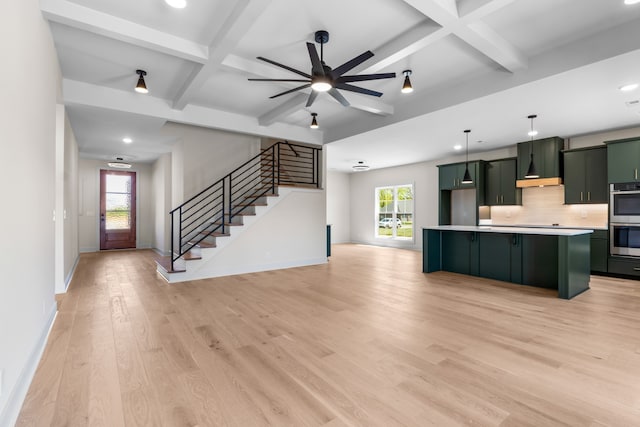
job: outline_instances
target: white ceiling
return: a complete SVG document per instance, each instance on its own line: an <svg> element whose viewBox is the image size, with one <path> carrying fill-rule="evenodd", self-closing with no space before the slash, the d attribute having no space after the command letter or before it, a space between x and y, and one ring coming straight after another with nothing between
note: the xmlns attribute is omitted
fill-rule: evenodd
<svg viewBox="0 0 640 427"><path fill-rule="evenodd" d="M176 137L162 131L167 121L305 142L331 144L329 169L348 171L358 159L376 168L448 157L454 153L453 146L464 141L463 129L472 129L471 141L484 140L483 145L470 144L470 151L484 151L503 147L527 139L528 114L538 114L536 125L542 137L558 135L566 137L599 131L640 125L640 105L627 106L626 102L640 99L640 90L623 94L617 87L629 82L640 82L640 4L626 6L623 0L332 0L305 2L293 0L189 0L186 9L172 9L162 0L121 0L99 1L77 0L41 0L42 13L50 22L63 74L63 94L82 157L104 159L122 156L132 161L149 162L169 150ZM297 83L251 82L247 78L299 78L296 74L255 59L259 55L309 73L311 68L305 42L312 42L315 30L329 30L330 42L324 46L324 60L334 68L369 49L376 55L347 74L396 72L396 79L361 82L356 85L385 93L379 98L342 91L352 107L343 107L327 94L320 94L311 108L304 108L309 89L272 99L268 96L296 87ZM147 70L148 95L135 94L136 69ZM402 70L412 69L413 94L401 94ZM321 130L309 130L310 112L317 112ZM132 145L121 142L126 135L134 139Z"/></svg>

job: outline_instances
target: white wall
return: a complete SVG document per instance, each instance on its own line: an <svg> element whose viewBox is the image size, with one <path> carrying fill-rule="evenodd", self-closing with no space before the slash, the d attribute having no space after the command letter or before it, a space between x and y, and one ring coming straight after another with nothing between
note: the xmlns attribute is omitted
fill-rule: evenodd
<svg viewBox="0 0 640 427"><path fill-rule="evenodd" d="M4 64L0 68L0 80L3 84L0 108L0 139L6 160L0 170L0 180L3 184L1 218L2 229L2 246L0 260L2 275L0 282L0 369L3 373L2 394L0 398L0 426L13 425L35 369L56 309L54 294L54 226L53 217L55 205L55 157L56 105L60 98L61 83L59 67L49 27L42 18L37 0L1 2L0 9L0 50Z"/></svg>
<svg viewBox="0 0 640 427"><path fill-rule="evenodd" d="M163 255L168 255L170 252L170 225L169 212L171 208L172 199L171 192L171 154L165 154L158 159L152 166L152 205L153 233L152 244L154 249Z"/></svg>
<svg viewBox="0 0 640 427"><path fill-rule="evenodd" d="M65 293L79 256L78 239L78 207L77 203L78 189L78 146L67 115L63 105L56 105L56 172L56 204L57 220L55 226L55 293Z"/></svg>
<svg viewBox="0 0 640 427"><path fill-rule="evenodd" d="M100 183L100 169L109 169L106 161L80 158L78 163L79 185L79 240L80 252L90 252L100 250L99 239ZM137 197L136 204L137 211L136 220L136 248L152 248L154 226L152 190L151 164L139 164L133 164L129 171L136 172Z"/></svg>
<svg viewBox="0 0 640 427"><path fill-rule="evenodd" d="M169 280L181 281L198 279L326 263L326 202L325 191L305 188L281 187L277 198L270 198L268 207L256 207L257 216L246 216L243 227L232 228L230 237L224 237L217 240L218 247L211 249L202 249L202 260L188 261L186 273L170 274ZM282 232L295 229L294 233Z"/></svg>
<svg viewBox="0 0 640 427"><path fill-rule="evenodd" d="M178 142L174 146L172 153L172 176L173 200L172 207L175 207L223 177L260 152L260 138L255 136L189 126L172 123L168 123L163 129L163 133L175 136Z"/></svg>
<svg viewBox="0 0 640 427"><path fill-rule="evenodd" d="M351 209L350 225L352 242L404 248L418 250L422 250L422 238L421 233L422 227L438 224L438 170L437 165L455 162L464 161L464 154L436 161L426 162L350 174L350 197ZM377 223L375 216L375 187L398 185L414 184L414 239L410 240L379 238L374 237ZM507 157L514 157L516 153L515 148L508 148L483 153L469 154L469 160L482 159L488 160Z"/></svg>
<svg viewBox="0 0 640 427"><path fill-rule="evenodd" d="M78 220L78 145L69 120L68 115L65 114L64 175L63 179L64 183L63 194L64 192L64 210L63 214L64 222L64 277L65 289L68 287L71 277L79 256Z"/></svg>
<svg viewBox="0 0 640 427"><path fill-rule="evenodd" d="M350 229L350 223L349 219L351 215L350 194L350 174L333 171L329 171L326 175L325 185L327 197L326 203L327 205L327 224L331 224L331 240L332 244L351 242Z"/></svg>
<svg viewBox="0 0 640 427"><path fill-rule="evenodd" d="M606 141L636 137L640 137L640 127L633 128L624 129L600 132L586 135L576 136L565 139L565 145L572 149L598 145Z"/></svg>

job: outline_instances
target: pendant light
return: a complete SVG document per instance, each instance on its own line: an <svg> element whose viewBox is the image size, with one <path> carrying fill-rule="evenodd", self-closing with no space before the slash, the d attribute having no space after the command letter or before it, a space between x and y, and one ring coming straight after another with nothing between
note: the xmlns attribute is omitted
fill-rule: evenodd
<svg viewBox="0 0 640 427"><path fill-rule="evenodd" d="M136 92L144 94L147 94L148 92L144 78L147 74L146 71L138 69L135 73L139 75L139 78L136 86L135 89Z"/></svg>
<svg viewBox="0 0 640 427"><path fill-rule="evenodd" d="M471 130L463 130L466 135L466 155L465 170L463 178L461 182L463 184L471 184L474 182L473 181L470 174L468 166L468 137Z"/></svg>
<svg viewBox="0 0 640 427"><path fill-rule="evenodd" d="M317 117L317 113L311 113L312 119L310 126L311 129L318 129L319 125L318 125L316 117Z"/></svg>
<svg viewBox="0 0 640 427"><path fill-rule="evenodd" d="M534 130L533 125L533 121L538 115L529 115L528 118L531 122L531 129L529 133L531 137L530 148L530 163L526 175L523 177L527 179L539 178L539 174L538 174L534 163L533 144L533 138L535 134L537 134Z"/></svg>
<svg viewBox="0 0 640 427"><path fill-rule="evenodd" d="M405 77L403 85L401 91L403 93L409 93L413 92L413 88L409 77L412 73L412 71L410 70L405 70L402 72Z"/></svg>

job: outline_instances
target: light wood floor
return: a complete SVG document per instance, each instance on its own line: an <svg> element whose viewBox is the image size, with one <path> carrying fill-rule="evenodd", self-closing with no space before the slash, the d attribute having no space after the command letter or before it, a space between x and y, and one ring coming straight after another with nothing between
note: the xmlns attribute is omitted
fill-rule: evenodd
<svg viewBox="0 0 640 427"><path fill-rule="evenodd" d="M18 426L307 426L428 426L468 425L507 426L640 426L640 282L591 276L592 289L570 301L560 300L550 291L446 273L421 274L421 254L410 251L353 245L334 245L330 264L169 285L156 275L152 251L83 254L70 289L63 300L44 355L21 412Z"/></svg>

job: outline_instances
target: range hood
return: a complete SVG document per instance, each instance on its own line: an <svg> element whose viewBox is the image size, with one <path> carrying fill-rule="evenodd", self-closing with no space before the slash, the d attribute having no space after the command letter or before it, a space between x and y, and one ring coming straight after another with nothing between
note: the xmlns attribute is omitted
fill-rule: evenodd
<svg viewBox="0 0 640 427"><path fill-rule="evenodd" d="M516 187L519 188L533 187L552 186L563 185L562 177L552 177L550 178L534 178L518 180L516 182Z"/></svg>

